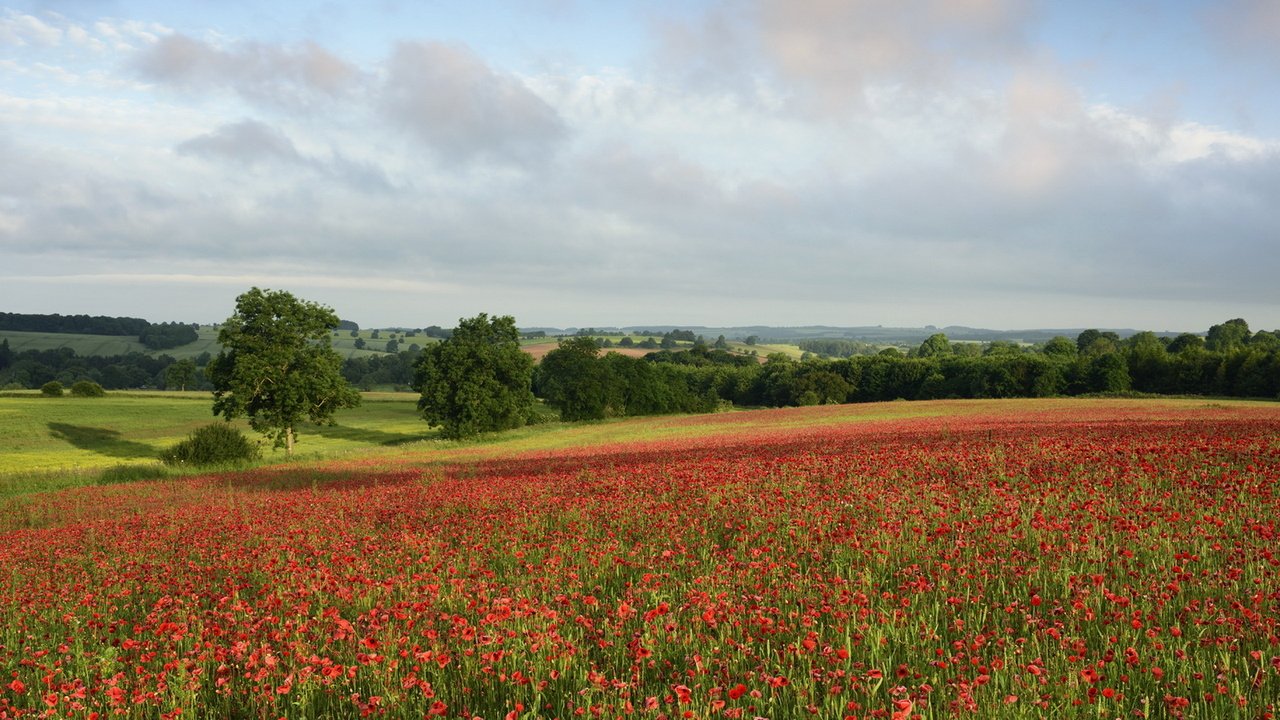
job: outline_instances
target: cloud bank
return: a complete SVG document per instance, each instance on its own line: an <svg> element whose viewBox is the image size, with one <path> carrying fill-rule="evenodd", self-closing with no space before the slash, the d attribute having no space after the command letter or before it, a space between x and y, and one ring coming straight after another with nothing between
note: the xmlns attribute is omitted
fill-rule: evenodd
<svg viewBox="0 0 1280 720"><path fill-rule="evenodd" d="M614 66L499 60L462 40L406 34L385 36L375 62L315 41L230 38L197 28L170 30L146 18L82 20L10 11L0 19L0 76L10 80L0 97L0 252L7 258L3 302L14 310L84 312L93 286L133 315L148 286L168 293L191 277L271 279L306 290L366 324L440 325L479 311L513 312L524 324L577 325L675 321L709 324L970 324L1002 327L1100 325L1193 329L1251 312L1256 327L1280 326L1280 306L1271 281L1280 229L1272 198L1280 196L1280 141L1264 134L1145 111L1093 95L1040 37L1041 8L1019 0L783 3L717 3L677 18L648 16L651 33L641 61ZM1221 14L1199 19L1205 43L1259 66L1274 27L1268 5L1240 0ZM197 284L179 318L216 319L235 293L211 281ZM156 278L121 291L124 276Z"/></svg>

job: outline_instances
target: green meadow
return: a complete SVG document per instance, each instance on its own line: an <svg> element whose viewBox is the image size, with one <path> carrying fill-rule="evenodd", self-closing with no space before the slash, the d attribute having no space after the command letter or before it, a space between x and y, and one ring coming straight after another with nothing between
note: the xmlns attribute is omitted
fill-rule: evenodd
<svg viewBox="0 0 1280 720"><path fill-rule="evenodd" d="M6 393L0 397L0 496L92 483L128 468L149 468L156 474L166 474L157 458L160 451L180 441L196 428L216 421L211 409L211 395L206 392L112 392L101 398L43 397L35 393ZM313 459L425 439L435 434L416 413L416 395L405 393L364 393L361 406L341 413L335 426L305 425L299 428L300 440L294 460ZM269 444L264 447L263 462L284 461L284 451L274 451ZM249 437L260 438L241 422Z"/></svg>

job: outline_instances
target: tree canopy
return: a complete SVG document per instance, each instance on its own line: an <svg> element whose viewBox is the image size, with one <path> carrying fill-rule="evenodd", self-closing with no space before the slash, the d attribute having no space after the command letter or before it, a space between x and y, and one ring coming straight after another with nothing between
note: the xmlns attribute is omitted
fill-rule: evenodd
<svg viewBox="0 0 1280 720"><path fill-rule="evenodd" d="M493 317L483 313L473 318L462 319L449 337L424 349L416 366L413 389L421 394L417 407L431 426L440 426L443 437L454 439L471 437L480 433L520 427L528 421L535 400L531 389L533 362L531 356L519 349L519 333L512 316Z"/></svg>
<svg viewBox="0 0 1280 720"><path fill-rule="evenodd" d="M214 388L214 413L228 420L246 415L253 429L273 438L275 447L283 447L291 455L297 426L304 418L316 423L332 424L335 411L359 404L360 396L341 375L342 359L330 346L330 333L339 323L337 315L325 306L298 299L288 292L264 290L255 287L236 298L236 312L223 324L217 339L224 349L209 363L207 374Z"/></svg>

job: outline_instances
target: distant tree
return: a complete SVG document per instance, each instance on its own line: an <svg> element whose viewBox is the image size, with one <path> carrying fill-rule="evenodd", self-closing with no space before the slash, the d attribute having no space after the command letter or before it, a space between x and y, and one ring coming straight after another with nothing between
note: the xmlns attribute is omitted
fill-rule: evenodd
<svg viewBox="0 0 1280 720"><path fill-rule="evenodd" d="M724 350L728 349L728 343L724 335L720 334L713 345L713 348L717 349Z"/></svg>
<svg viewBox="0 0 1280 720"><path fill-rule="evenodd" d="M664 349L670 349L677 346L677 342L675 338L671 333L663 334L663 336L659 346Z"/></svg>
<svg viewBox="0 0 1280 720"><path fill-rule="evenodd" d="M349 332L350 337L357 338L359 337L359 330L357 329L353 329Z"/></svg>
<svg viewBox="0 0 1280 720"><path fill-rule="evenodd" d="M70 388L71 395L78 397L103 397L106 393L100 384L89 380L81 380L74 383Z"/></svg>
<svg viewBox="0 0 1280 720"><path fill-rule="evenodd" d="M157 350L173 348L198 341L197 326L180 323L161 323L159 324L151 324L139 334L138 340L148 349Z"/></svg>
<svg viewBox="0 0 1280 720"><path fill-rule="evenodd" d="M165 386L168 389L176 388L185 392L187 386L195 382L197 370L196 363L190 359L184 359L175 362L167 367L164 372Z"/></svg>
<svg viewBox="0 0 1280 720"><path fill-rule="evenodd" d="M55 380L44 383L40 388L41 394L47 397L62 397L64 393L64 387L61 382Z"/></svg>
<svg viewBox="0 0 1280 720"><path fill-rule="evenodd" d="M1211 327L1206 337L1206 348L1211 351L1228 352L1239 349L1248 343L1251 333L1247 322L1242 319L1236 318Z"/></svg>
<svg viewBox="0 0 1280 720"><path fill-rule="evenodd" d="M367 342L362 338L357 338L354 343L354 347L357 349L365 349Z"/></svg>
<svg viewBox="0 0 1280 720"><path fill-rule="evenodd" d="M1125 361L1119 354L1112 352L1095 356L1089 364L1089 381L1091 390L1097 392L1120 392L1129 390L1131 386L1131 379Z"/></svg>
<svg viewBox="0 0 1280 720"><path fill-rule="evenodd" d="M746 345L750 346L754 346L758 344L760 340L758 336L753 334L748 336L744 341Z"/></svg>
<svg viewBox="0 0 1280 720"><path fill-rule="evenodd" d="M1280 331L1258 331L1250 338L1249 345L1250 350L1256 350L1266 352L1280 351Z"/></svg>
<svg viewBox="0 0 1280 720"><path fill-rule="evenodd" d="M511 315L491 318L483 313L473 318L462 319L449 338L425 348L416 364L413 387L421 396L417 407L431 426L440 426L443 437L454 439L470 437L480 433L514 428L525 424L532 411L534 397L531 390L533 365L531 356L520 349L518 331Z"/></svg>
<svg viewBox="0 0 1280 720"><path fill-rule="evenodd" d="M288 292L254 288L236 298L236 311L224 324L217 338L223 349L210 363L207 372L214 389L214 414L229 420L246 415L253 429L274 439L274 445L291 454L295 441L295 428L304 418L316 423L332 424L335 411L358 405L361 397L341 375L342 359L329 345L330 331L339 323L336 314L328 307L298 299Z"/></svg>
<svg viewBox="0 0 1280 720"><path fill-rule="evenodd" d="M380 339L380 334L378 329L374 329L373 331L372 329L371 336L370 334L371 339Z"/></svg>
<svg viewBox="0 0 1280 720"><path fill-rule="evenodd" d="M655 349L660 346L658 342L652 337L648 337L637 344L639 348L646 349Z"/></svg>
<svg viewBox="0 0 1280 720"><path fill-rule="evenodd" d="M0 342L0 370L7 368L12 363L13 353L9 345L7 337Z"/></svg>
<svg viewBox="0 0 1280 720"><path fill-rule="evenodd" d="M1019 355L1023 354L1023 348L1016 343L1009 341L995 340L988 343L983 351L983 356L1015 355Z"/></svg>
<svg viewBox="0 0 1280 720"><path fill-rule="evenodd" d="M336 330L349 330L353 332L353 335L359 331L359 325L353 321L347 320L339 320Z"/></svg>
<svg viewBox="0 0 1280 720"><path fill-rule="evenodd" d="M1065 359L1075 357L1078 352L1077 344L1072 342L1069 338L1061 336L1057 336L1046 342L1042 349L1042 353L1047 356Z"/></svg>
<svg viewBox="0 0 1280 720"><path fill-rule="evenodd" d="M929 336L921 345L916 353L918 357L930 357L947 356L953 354L952 348L948 339L944 333L936 333Z"/></svg>
<svg viewBox="0 0 1280 720"><path fill-rule="evenodd" d="M629 348L634 346L635 342L631 336L623 336L618 343L619 347Z"/></svg>
<svg viewBox="0 0 1280 720"><path fill-rule="evenodd" d="M385 351L388 353L394 353L398 352L398 341L394 339L391 339L386 342Z"/></svg>

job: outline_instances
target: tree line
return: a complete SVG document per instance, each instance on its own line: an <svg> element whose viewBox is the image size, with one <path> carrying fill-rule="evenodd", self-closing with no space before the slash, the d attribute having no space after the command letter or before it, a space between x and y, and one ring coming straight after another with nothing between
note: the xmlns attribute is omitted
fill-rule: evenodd
<svg viewBox="0 0 1280 720"><path fill-rule="evenodd" d="M197 325L172 322L154 324L140 318L78 315L0 313L0 330L65 334L85 334L115 336L133 336L148 349L155 350L170 349L194 342L198 339Z"/></svg>
<svg viewBox="0 0 1280 720"><path fill-rule="evenodd" d="M793 406L910 399L1043 397L1097 393L1147 393L1273 398L1280 396L1280 332L1254 332L1239 318L1212 326L1204 337L1187 333L1170 339L1145 331L1123 339L1111 332L1085 330L1074 339L1058 337L1035 347L1006 342L951 343L944 333L934 334L906 353L893 348L836 358L769 356L765 359L728 352L719 338L714 346L695 336L692 348L658 350L639 358L603 351L596 338L586 335L563 338L538 366L521 348L514 317L481 315L460 320L458 327L422 350L343 361L329 344L339 321L332 310L282 292L253 289L237 298L237 310L219 330L220 354L189 360L133 354L121 358L79 358L70 350L10 352L7 342L0 343L0 385L21 377L29 387L40 386L54 369L72 383L84 376L110 389L154 382L168 387L207 386L214 391L214 412L228 419L243 416L280 446L291 449L299 421L332 422L333 412L360 402L355 388L362 384L409 384L419 395L418 412L446 438L462 438L539 421L537 397L569 421L670 413L707 412L730 406Z"/></svg>

